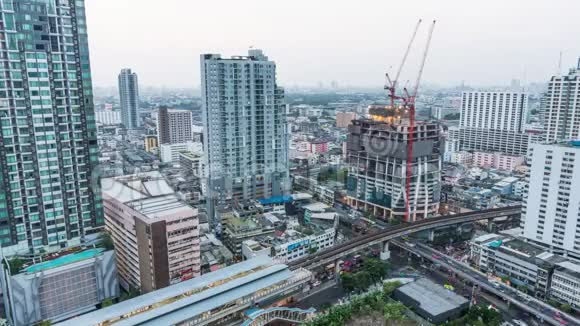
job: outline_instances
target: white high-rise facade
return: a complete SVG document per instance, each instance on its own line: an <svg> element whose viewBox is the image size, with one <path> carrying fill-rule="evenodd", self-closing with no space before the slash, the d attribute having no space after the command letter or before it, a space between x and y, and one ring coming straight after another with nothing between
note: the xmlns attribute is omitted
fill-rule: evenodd
<svg viewBox="0 0 580 326"><path fill-rule="evenodd" d="M543 105L542 109L544 116L544 129L546 136L546 142L552 142L562 140L580 139L580 59L576 69L571 69L568 75L564 76L553 76L549 83L548 89L544 96L542 103Z"/></svg>
<svg viewBox="0 0 580 326"><path fill-rule="evenodd" d="M473 92L463 92L461 104L461 114L460 127L467 128L474 128L492 130L501 130L521 132L526 121L528 106L528 94L519 92L493 92L475 91Z"/></svg>
<svg viewBox="0 0 580 326"><path fill-rule="evenodd" d="M263 54L261 50L251 49L247 56L236 56L226 59L217 54L201 54L201 63L202 116L204 127L204 152L206 156L208 171L208 215L212 216L214 206L233 201L264 198L286 194L289 189L288 136L284 100L284 91L276 84L276 64Z"/></svg>
<svg viewBox="0 0 580 326"><path fill-rule="evenodd" d="M524 220L522 221L524 237L534 242L550 247L554 252L568 255L580 260L580 186L580 142L571 142L558 144L533 144L530 149L531 167L529 177L528 188L525 194L523 214Z"/></svg>
<svg viewBox="0 0 580 326"><path fill-rule="evenodd" d="M121 109L121 119L125 128L130 129L136 129L140 127L139 110L139 95L137 74L132 72L131 69L122 69L118 77L119 90Z"/></svg>

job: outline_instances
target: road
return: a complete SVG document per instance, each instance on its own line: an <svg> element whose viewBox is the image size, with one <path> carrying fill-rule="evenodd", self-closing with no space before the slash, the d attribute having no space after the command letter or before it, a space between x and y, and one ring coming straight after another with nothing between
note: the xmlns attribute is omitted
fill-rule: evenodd
<svg viewBox="0 0 580 326"><path fill-rule="evenodd" d="M525 294L513 288L499 284L497 288L493 283L488 280L486 275L476 270L465 264L461 263L438 251L422 244L416 243L414 247L409 246L401 241L394 241L393 244L413 253L417 254L446 268L447 270L452 271L460 277L481 288L502 298L511 304L538 317L543 321L555 325L576 325L580 326L580 320L577 319L543 302ZM433 255L441 257L440 259L433 258Z"/></svg>
<svg viewBox="0 0 580 326"><path fill-rule="evenodd" d="M314 308L320 311L326 306L336 304L340 298L343 298L346 294L342 287L333 281L323 283L319 288L312 289L310 293L303 297L299 299L299 302L294 306L302 309Z"/></svg>

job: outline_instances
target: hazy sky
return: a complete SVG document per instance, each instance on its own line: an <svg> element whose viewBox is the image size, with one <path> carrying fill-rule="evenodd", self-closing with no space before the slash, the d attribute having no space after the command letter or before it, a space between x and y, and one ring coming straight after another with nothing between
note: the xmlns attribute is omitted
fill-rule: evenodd
<svg viewBox="0 0 580 326"><path fill-rule="evenodd" d="M116 85L118 71L124 67L131 67L138 73L141 85L189 87L199 87L199 53L221 53L226 56L244 54L250 46L261 47L269 57L277 62L279 83L283 86L315 85L321 80L326 86L334 79L341 85L383 87L385 70L398 65L417 19L422 17L424 22L402 81L414 78L427 32L429 21L438 19L424 76L426 83L457 84L463 81L471 85L506 84L513 78L531 81L546 81L557 69L559 52L563 51L563 71L575 65L580 52L580 1L574 0L261 0L86 0L94 84L100 86Z"/></svg>

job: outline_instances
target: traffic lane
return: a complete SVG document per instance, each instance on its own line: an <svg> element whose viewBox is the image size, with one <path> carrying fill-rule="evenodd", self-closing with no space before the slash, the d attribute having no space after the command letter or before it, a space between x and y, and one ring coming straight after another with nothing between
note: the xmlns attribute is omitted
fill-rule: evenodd
<svg viewBox="0 0 580 326"><path fill-rule="evenodd" d="M562 324L550 315L548 315L543 312L528 305L524 305L518 300L509 296L504 292L498 290L487 281L487 279L481 281L480 277L475 278L465 272L461 269L455 267L447 263L446 259L436 260L431 257L432 253L428 251L415 247L412 248L402 244L408 251L419 253L430 260L435 261L453 271L463 278L473 282L477 282L479 286L483 288L487 291L505 299L522 309L529 312L554 325L560 325ZM570 320L566 320L575 325L580 325ZM469 272L474 272L470 270Z"/></svg>
<svg viewBox="0 0 580 326"><path fill-rule="evenodd" d="M573 317L562 312L533 297L527 295L511 287L504 286L500 284L500 292L505 294L508 293L525 301L527 305L532 306L536 309L547 315L549 315L560 324L564 324L559 319L572 323L576 325L580 325L579 321ZM448 264L452 265L461 270L467 273L480 272L472 268L447 257L445 257L438 262L444 261ZM434 249L419 243L420 249L425 249L433 254L434 253L445 256L443 254ZM480 277L484 283L491 284L486 278Z"/></svg>
<svg viewBox="0 0 580 326"><path fill-rule="evenodd" d="M336 304L339 299L343 298L346 294L340 285L335 284L302 299L295 305L298 308L304 309L313 308L320 310L326 306Z"/></svg>

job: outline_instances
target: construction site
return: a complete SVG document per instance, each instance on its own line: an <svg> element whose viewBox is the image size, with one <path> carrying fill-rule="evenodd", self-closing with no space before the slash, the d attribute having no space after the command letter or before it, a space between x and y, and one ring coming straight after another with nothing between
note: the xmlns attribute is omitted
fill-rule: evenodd
<svg viewBox="0 0 580 326"><path fill-rule="evenodd" d="M430 27L415 83L412 88L399 88L398 82L421 23L419 19L401 63L393 79L386 73L387 83L386 87L390 102L384 105L373 105L368 108L368 116L355 119L349 127L346 150L347 163L349 167L349 174L347 180L347 202L351 207L371 214L381 219L412 222L436 215L439 211L442 156L444 147L440 124L434 121L415 121L415 103L435 24L435 20Z"/></svg>

